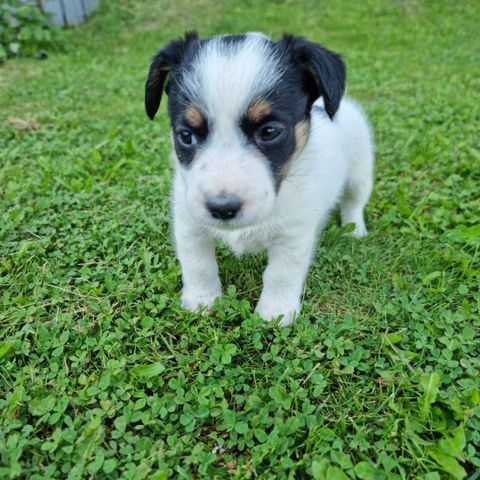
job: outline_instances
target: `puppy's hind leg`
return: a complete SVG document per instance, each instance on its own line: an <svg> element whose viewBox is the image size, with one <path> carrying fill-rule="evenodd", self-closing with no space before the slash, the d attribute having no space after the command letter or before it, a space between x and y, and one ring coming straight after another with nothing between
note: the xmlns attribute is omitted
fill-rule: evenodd
<svg viewBox="0 0 480 480"><path fill-rule="evenodd" d="M342 198L340 207L341 217L341 222L342 226L353 223L355 227L352 233L353 237L360 238L366 236L367 230L364 219L364 209L368 201L372 187L372 181L370 181L351 183L347 185Z"/></svg>
<svg viewBox="0 0 480 480"><path fill-rule="evenodd" d="M352 150L347 179L340 205L341 221L342 226L352 223L356 225L351 235L357 238L363 237L367 234L367 230L364 219L364 209L369 199L373 185L373 178L374 156L370 135L367 125L365 123L362 134L358 139L355 151Z"/></svg>

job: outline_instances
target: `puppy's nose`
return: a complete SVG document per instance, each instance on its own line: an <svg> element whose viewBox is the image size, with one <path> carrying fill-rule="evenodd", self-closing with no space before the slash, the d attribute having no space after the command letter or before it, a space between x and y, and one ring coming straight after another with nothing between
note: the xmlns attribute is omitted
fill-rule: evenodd
<svg viewBox="0 0 480 480"><path fill-rule="evenodd" d="M208 198L206 205L212 216L217 219L226 220L233 219L237 215L241 208L242 204L240 200L236 195L232 194L224 194Z"/></svg>

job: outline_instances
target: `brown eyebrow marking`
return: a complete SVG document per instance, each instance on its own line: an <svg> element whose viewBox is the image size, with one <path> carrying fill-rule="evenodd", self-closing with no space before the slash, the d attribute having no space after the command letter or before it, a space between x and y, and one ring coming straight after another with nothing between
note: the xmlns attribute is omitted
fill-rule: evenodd
<svg viewBox="0 0 480 480"><path fill-rule="evenodd" d="M205 122L205 118L202 112L198 106L191 104L187 109L185 116L187 122L191 127L196 128L200 128Z"/></svg>
<svg viewBox="0 0 480 480"><path fill-rule="evenodd" d="M257 99L251 103L247 111L247 115L250 121L257 123L259 122L271 113L271 109L270 104L266 99Z"/></svg>

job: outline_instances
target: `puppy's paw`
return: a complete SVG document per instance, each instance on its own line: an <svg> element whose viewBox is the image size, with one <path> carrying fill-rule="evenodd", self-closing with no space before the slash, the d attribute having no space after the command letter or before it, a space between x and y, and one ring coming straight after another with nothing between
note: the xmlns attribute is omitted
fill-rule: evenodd
<svg viewBox="0 0 480 480"><path fill-rule="evenodd" d="M197 312L205 308L205 313L209 313L214 304L215 299L221 296L221 291L216 290L209 292L183 292L182 297L182 308L192 312Z"/></svg>
<svg viewBox="0 0 480 480"><path fill-rule="evenodd" d="M352 224L354 227L350 234L351 234L352 237L357 238L362 238L366 236L368 232L364 222L363 219L357 219L353 221L342 221L342 226L344 226Z"/></svg>
<svg viewBox="0 0 480 480"><path fill-rule="evenodd" d="M353 231L351 234L353 237L358 239L361 238L365 237L368 233L364 222L363 221L360 223L356 223Z"/></svg>
<svg viewBox="0 0 480 480"><path fill-rule="evenodd" d="M292 324L295 318L300 313L300 305L296 302L289 303L276 298L268 299L260 298L259 302L255 310L264 321L273 321L282 315L282 318L279 323L279 326L284 327Z"/></svg>

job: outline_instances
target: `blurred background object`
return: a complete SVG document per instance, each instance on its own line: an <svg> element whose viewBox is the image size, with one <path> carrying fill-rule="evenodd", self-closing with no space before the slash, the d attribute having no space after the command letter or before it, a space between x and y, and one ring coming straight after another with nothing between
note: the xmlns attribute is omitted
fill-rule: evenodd
<svg viewBox="0 0 480 480"><path fill-rule="evenodd" d="M99 6L99 0L0 0L0 63L10 57L19 56L28 56L44 60L48 56L47 51L52 49L61 50L66 46L60 27L73 26L84 23L87 19Z"/></svg>
<svg viewBox="0 0 480 480"><path fill-rule="evenodd" d="M37 4L42 11L50 15L51 22L57 25L63 26L70 25L77 25L83 23L89 16L92 12L98 8L99 0L37 0ZM22 0L23 2L27 2L29 0Z"/></svg>

